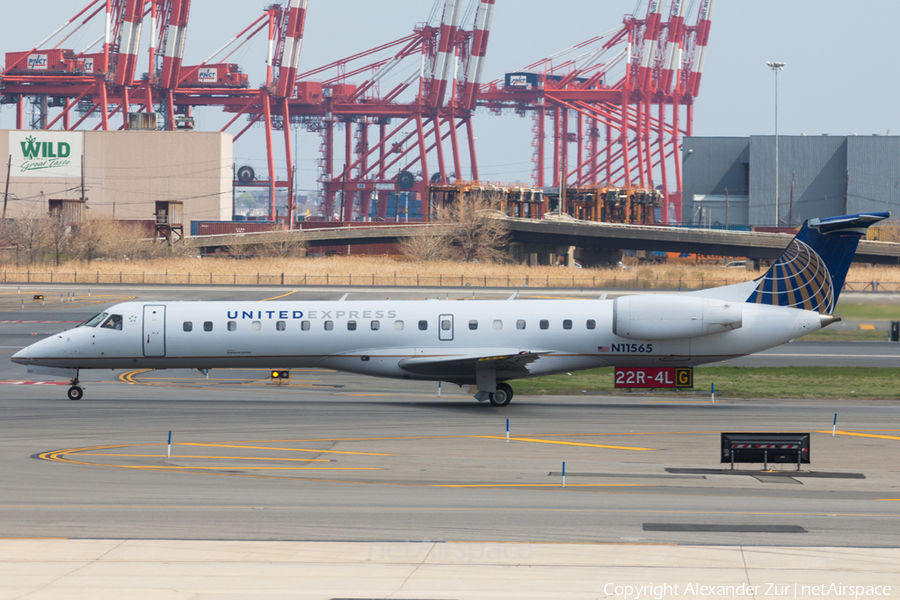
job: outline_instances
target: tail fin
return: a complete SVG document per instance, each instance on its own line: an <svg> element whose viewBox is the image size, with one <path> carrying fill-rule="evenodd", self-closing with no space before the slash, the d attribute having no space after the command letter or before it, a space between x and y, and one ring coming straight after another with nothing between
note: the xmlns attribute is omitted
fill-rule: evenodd
<svg viewBox="0 0 900 600"><path fill-rule="evenodd" d="M758 285L746 302L799 308L831 315L837 302L860 238L865 235L869 226L890 216L890 212L878 212L807 220L781 256L765 275L757 280Z"/></svg>

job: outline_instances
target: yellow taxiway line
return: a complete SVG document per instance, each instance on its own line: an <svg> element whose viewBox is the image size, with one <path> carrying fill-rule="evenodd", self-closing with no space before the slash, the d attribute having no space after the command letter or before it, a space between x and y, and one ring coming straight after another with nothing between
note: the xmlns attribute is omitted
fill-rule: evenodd
<svg viewBox="0 0 900 600"><path fill-rule="evenodd" d="M264 457L247 457L225 456L191 455L173 455L169 456L165 455L112 453L95 453L94 452L81 454L84 456L129 457L154 458L186 458L205 459L228 460L249 460L270 461L274 462L281 461L312 462L332 462L332 459L297 458L275 457L270 458Z"/></svg>
<svg viewBox="0 0 900 600"><path fill-rule="evenodd" d="M900 436L890 436L873 434L861 433L850 432L844 431L834 431L835 435L839 435L857 437L874 438L879 439L900 440ZM817 433L829 434L833 432L825 431L817 431Z"/></svg>
<svg viewBox="0 0 900 600"><path fill-rule="evenodd" d="M654 448L634 447L609 445L593 444L574 442L569 442L529 438L509 437L510 441L517 441L533 443L554 444L559 445L598 448L638 451L650 451L659 450ZM476 438L506 440L506 438L502 436L471 436Z"/></svg>
<svg viewBox="0 0 900 600"><path fill-rule="evenodd" d="M300 290L293 290L293 291L277 296L274 297L261 300L262 302L274 300L286 297L295 293Z"/></svg>

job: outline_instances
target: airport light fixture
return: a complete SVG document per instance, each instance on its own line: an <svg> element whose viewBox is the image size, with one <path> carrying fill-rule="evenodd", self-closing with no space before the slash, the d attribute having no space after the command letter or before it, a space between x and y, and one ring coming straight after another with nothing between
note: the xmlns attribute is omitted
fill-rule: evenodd
<svg viewBox="0 0 900 600"><path fill-rule="evenodd" d="M775 227L780 226L779 199L779 184L778 131L778 71L783 69L786 64L785 62L768 61L767 64L775 73Z"/></svg>

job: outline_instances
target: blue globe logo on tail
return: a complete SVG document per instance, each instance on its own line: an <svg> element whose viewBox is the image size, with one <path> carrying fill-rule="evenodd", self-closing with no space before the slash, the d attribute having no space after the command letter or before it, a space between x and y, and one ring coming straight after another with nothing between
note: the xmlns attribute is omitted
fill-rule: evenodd
<svg viewBox="0 0 900 600"><path fill-rule="evenodd" d="M791 307L828 314L833 312L835 301L834 288L832 278L825 263L820 256L805 243L795 238L771 269L764 275L757 288L746 301L753 303Z"/></svg>
<svg viewBox="0 0 900 600"><path fill-rule="evenodd" d="M890 216L889 212L878 212L808 220L768 272L757 281L758 285L747 299L747 303L753 303L789 307L829 314L833 312L859 241L869 226Z"/></svg>

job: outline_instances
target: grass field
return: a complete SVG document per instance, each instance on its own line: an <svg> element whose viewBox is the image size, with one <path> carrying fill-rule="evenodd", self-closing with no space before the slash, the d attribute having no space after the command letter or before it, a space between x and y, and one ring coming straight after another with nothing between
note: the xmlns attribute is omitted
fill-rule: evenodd
<svg viewBox="0 0 900 600"><path fill-rule="evenodd" d="M900 320L900 304L880 304L858 303L847 303L839 302L834 312L840 314L844 319L865 320Z"/></svg>
<svg viewBox="0 0 900 600"><path fill-rule="evenodd" d="M829 327L800 338L804 341L849 341L872 342L879 342L888 341L889 335L889 331L885 330L864 330L856 328L846 329L841 329Z"/></svg>
<svg viewBox="0 0 900 600"><path fill-rule="evenodd" d="M684 391L657 391L669 398L707 398L714 382L717 398L788 398L813 399L900 399L900 368L824 367L757 368L745 367L703 367L694 369L694 389ZM587 393L626 394L628 389L614 389L613 368L600 369L514 381L510 383L517 394L581 395ZM650 390L635 390L635 393L646 394Z"/></svg>
<svg viewBox="0 0 900 600"><path fill-rule="evenodd" d="M296 285L347 285L471 287L528 287L656 289L698 289L737 283L759 277L762 272L705 265L650 265L624 269L608 268L586 268L582 269L488 263L462 263L451 261L417 262L388 257L336 256L319 258L262 258L243 260L224 258L169 257L149 261L129 260L118 261L68 262L58 267L48 264L25 266L4 265L0 274L4 282L104 283L241 284ZM847 278L847 289L864 291L876 281L882 291L900 291L900 267L878 267L852 266Z"/></svg>

